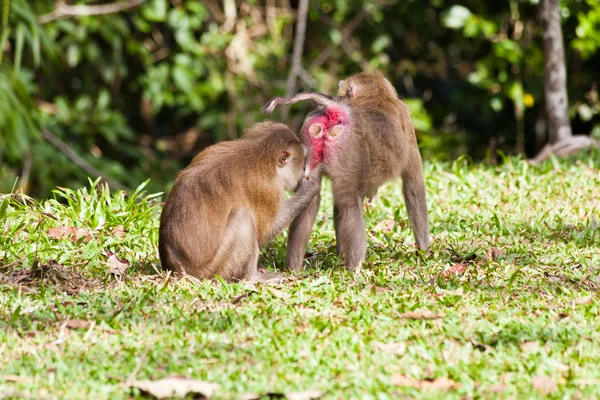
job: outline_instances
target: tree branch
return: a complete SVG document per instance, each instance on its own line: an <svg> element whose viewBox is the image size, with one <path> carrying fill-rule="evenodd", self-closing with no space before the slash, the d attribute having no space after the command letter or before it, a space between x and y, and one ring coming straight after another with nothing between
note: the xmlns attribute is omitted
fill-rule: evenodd
<svg viewBox="0 0 600 400"><path fill-rule="evenodd" d="M308 8L308 0L300 0L298 11L298 15L294 45L291 70L287 81L286 98L288 98L295 93L297 77L300 73L301 66L301 62L306 31L306 24ZM290 111L286 108L282 113L282 119L287 120Z"/></svg>
<svg viewBox="0 0 600 400"><path fill-rule="evenodd" d="M84 6L86 5L69 5L64 2L64 0L58 0L57 3L56 8L53 12L40 16L38 19L41 24L45 24L62 18L84 16L111 14L116 13L137 7L147 0L129 0L125 2L119 2L108 4Z"/></svg>
<svg viewBox="0 0 600 400"><path fill-rule="evenodd" d="M114 189L130 192L130 189L110 178L103 176L103 173L88 163L63 141L48 130L42 130L42 136L72 161L76 165L91 176L100 176L108 185Z"/></svg>

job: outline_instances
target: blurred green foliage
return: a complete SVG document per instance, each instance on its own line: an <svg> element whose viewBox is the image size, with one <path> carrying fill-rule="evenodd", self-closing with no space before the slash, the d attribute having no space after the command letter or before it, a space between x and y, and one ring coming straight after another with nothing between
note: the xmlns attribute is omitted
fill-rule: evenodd
<svg viewBox="0 0 600 400"><path fill-rule="evenodd" d="M57 17L72 5L95 6L112 3L74 0L62 7L53 0L3 0L0 42L0 193L19 187L33 196L44 197L56 186L79 187L86 184L88 174L43 138L46 131L59 138L90 165L110 178L133 188L150 177L150 191L167 190L175 172L202 148L217 141L234 138L255 122L265 119L258 110L271 96L285 94L294 40L297 2L282 0L146 0L124 9L117 13ZM467 1L433 0L373 1L311 0L300 76L296 89L334 93L338 80L363 69L378 68L387 75L411 109L424 157L451 160L462 154L495 162L496 152L533 154L547 141L543 127L543 57L540 27L536 18L537 0ZM600 4L595 0L564 0L560 4L567 55L570 110L574 132L600 136L600 104L597 86L600 75ZM296 130L311 104L294 105L288 124Z"/></svg>

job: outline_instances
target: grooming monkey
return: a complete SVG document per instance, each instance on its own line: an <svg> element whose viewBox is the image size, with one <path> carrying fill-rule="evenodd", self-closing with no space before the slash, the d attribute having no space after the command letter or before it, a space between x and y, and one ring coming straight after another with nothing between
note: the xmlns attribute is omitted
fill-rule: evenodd
<svg viewBox="0 0 600 400"><path fill-rule="evenodd" d="M320 168L315 169L303 179L306 149L292 131L281 123L265 122L253 126L241 139L219 143L204 150L194 158L189 166L180 172L166 201L161 217L159 233L159 250L162 267L177 272L184 272L195 277L210 279L218 274L227 281L253 280L268 281L282 279L284 274L260 273L257 268L259 249L287 227L290 223L320 190ZM285 200L285 191L297 189L293 198Z"/></svg>
<svg viewBox="0 0 600 400"><path fill-rule="evenodd" d="M342 256L347 267L353 270L360 267L365 258L366 250L366 233L362 211L364 198L372 199L380 186L390 180L401 176L403 183L403 192L409 220L419 249L424 250L431 244L429 229L425 187L422 172L422 162L408 107L399 98L392 84L379 72L363 72L339 82L337 98L313 92L300 93L290 99L274 97L261 109L266 113L271 113L278 104L292 104L305 100L312 100L320 104L320 108L308 114L301 129L303 139L309 148L309 170L324 162L324 171L332 180L334 207L334 219L337 252ZM319 206L320 197L318 194L290 225L287 259L288 267L297 271L301 269L304 253Z"/></svg>

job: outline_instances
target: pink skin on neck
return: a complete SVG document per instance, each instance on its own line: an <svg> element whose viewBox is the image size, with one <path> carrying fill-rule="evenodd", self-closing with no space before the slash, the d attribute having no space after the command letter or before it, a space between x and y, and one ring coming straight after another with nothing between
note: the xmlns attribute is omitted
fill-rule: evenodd
<svg viewBox="0 0 600 400"><path fill-rule="evenodd" d="M309 146L310 157L308 169L306 172L307 176L319 163L324 162L327 164L329 156L338 144L340 136L334 137L328 135L331 128L337 125L349 125L349 119L344 109L340 106L334 106L336 107L326 108L324 114L316 116L307 122L304 133L305 139ZM322 129L318 136L311 136L308 131L309 126L319 124Z"/></svg>

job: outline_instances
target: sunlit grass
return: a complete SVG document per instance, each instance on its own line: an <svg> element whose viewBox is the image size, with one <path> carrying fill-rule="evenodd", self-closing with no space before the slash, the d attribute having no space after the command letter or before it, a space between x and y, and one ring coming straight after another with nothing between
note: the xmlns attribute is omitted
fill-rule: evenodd
<svg viewBox="0 0 600 400"><path fill-rule="evenodd" d="M0 391L20 396L67 398L124 398L138 394L127 387L128 381L178 375L220 383L219 398L237 398L246 393L288 392L315 389L326 392L326 398L395 398L403 394L418 398L505 397L542 397L546 391L556 398L591 398L600 396L600 327L598 299L599 267L598 199L600 195L599 153L580 161L552 161L535 168L518 159L507 159L501 167L472 166L462 159L450 165L426 164L429 209L434 243L429 255L418 265L398 182L386 185L366 211L368 235L368 258L363 272L356 277L345 271L336 255L329 184L326 190L309 249L311 269L283 285L224 284L172 278L160 271L156 246L160 204L157 196L112 194L93 183L87 189L57 191L54 201L18 203L5 195L0 202L0 277L4 283L0 288ZM285 262L284 234L263 251L260 263L269 269L282 269ZM129 265L123 277L110 273L108 261L112 254ZM72 226L88 232L57 238L49 229ZM67 318L87 321L83 330L64 326Z"/></svg>

